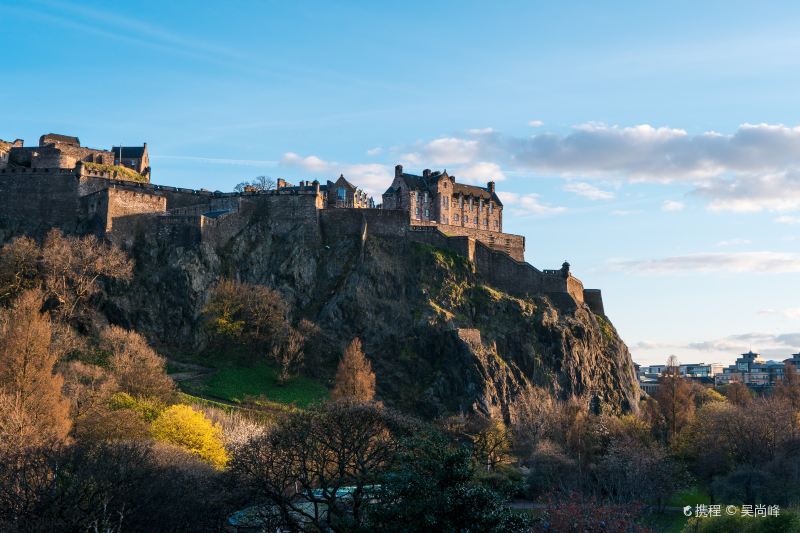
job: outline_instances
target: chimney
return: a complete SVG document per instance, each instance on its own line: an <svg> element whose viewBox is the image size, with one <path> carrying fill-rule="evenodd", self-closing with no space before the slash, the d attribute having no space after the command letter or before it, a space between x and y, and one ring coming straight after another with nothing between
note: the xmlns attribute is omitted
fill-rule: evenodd
<svg viewBox="0 0 800 533"><path fill-rule="evenodd" d="M490 193L494 193L495 191L495 182L493 181L489 181L488 184L488 190Z"/></svg>
<svg viewBox="0 0 800 533"><path fill-rule="evenodd" d="M398 165L395 166L395 178L400 178L403 173L403 166L398 164Z"/></svg>
<svg viewBox="0 0 800 533"><path fill-rule="evenodd" d="M423 177L426 178L430 177L431 171L430 169L424 169L423 172Z"/></svg>
<svg viewBox="0 0 800 533"><path fill-rule="evenodd" d="M281 178L279 178L277 179L276 188L279 189L285 187L286 187L286 183L285 179Z"/></svg>

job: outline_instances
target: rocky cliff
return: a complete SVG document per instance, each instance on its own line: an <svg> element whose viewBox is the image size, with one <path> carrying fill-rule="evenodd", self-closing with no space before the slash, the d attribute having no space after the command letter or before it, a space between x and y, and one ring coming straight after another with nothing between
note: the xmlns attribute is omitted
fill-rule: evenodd
<svg viewBox="0 0 800 533"><path fill-rule="evenodd" d="M222 276L279 288L291 305L294 319L308 318L320 326L333 349L329 357L312 359L318 367L308 369L324 379L332 376L336 355L351 338L360 336L376 371L379 396L385 403L431 417L473 409L512 415L514 396L532 384L543 386L564 397L573 394L597 394L604 410L625 411L636 407L638 391L630 354L609 322L586 308L562 309L545 297L520 300L484 284L469 261L456 254L402 239L344 237L304 231L275 232L270 217L258 216L224 246L216 249L207 244L183 247L164 246L153 235L139 234L131 251L136 259L136 277L131 287L112 289L105 311L111 320L138 329L170 349L198 349L204 344L200 313L210 286Z"/></svg>

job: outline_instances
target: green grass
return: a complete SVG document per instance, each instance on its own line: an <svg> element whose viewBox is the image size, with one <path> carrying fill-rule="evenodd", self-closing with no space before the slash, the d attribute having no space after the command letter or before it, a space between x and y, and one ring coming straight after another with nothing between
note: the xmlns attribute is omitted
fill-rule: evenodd
<svg viewBox="0 0 800 533"><path fill-rule="evenodd" d="M670 500L667 505L671 506L680 507L688 505L707 504L707 505L711 503L711 497L704 489L696 485L688 488L675 494Z"/></svg>
<svg viewBox="0 0 800 533"><path fill-rule="evenodd" d="M662 513L654 513L645 515L641 521L642 525L654 531L661 533L678 533L682 532L688 521L688 517L684 516L682 511L666 511Z"/></svg>
<svg viewBox="0 0 800 533"><path fill-rule="evenodd" d="M328 397L328 391L324 386L315 380L302 376L297 377L282 385L278 380L275 368L265 362L259 362L252 366L230 366L220 367L216 373L208 378L198 392L199 393L236 403L251 402L264 407L278 407L273 404L288 404L303 408L322 401Z"/></svg>
<svg viewBox="0 0 800 533"><path fill-rule="evenodd" d="M133 170L123 166L112 165L89 162L84 162L83 165L86 169L111 173L117 172L117 179L141 182L146 184L147 180L146 177Z"/></svg>

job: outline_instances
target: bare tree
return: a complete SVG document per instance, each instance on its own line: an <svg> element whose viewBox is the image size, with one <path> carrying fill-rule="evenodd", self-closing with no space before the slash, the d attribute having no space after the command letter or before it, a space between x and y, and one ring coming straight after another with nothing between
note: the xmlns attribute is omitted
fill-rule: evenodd
<svg viewBox="0 0 800 533"><path fill-rule="evenodd" d="M234 192L256 192L274 190L276 186L276 181L270 177L262 175L256 177L250 181L245 181L238 184L234 187Z"/></svg>
<svg viewBox="0 0 800 533"><path fill-rule="evenodd" d="M335 399L345 399L362 402L369 402L373 400L375 393L375 375L372 369L371 364L362 351L362 346L359 338L355 338L347 347L342 358L339 363L335 378L335 384L331 395Z"/></svg>
<svg viewBox="0 0 800 533"><path fill-rule="evenodd" d="M38 271L38 262L41 250L34 240L27 237L17 237L0 249L0 303L12 300L24 290L37 286L36 278Z"/></svg>
<svg viewBox="0 0 800 533"><path fill-rule="evenodd" d="M42 250L42 265L45 288L49 296L57 301L59 312L64 319L72 319L85 302L100 291L100 278L108 278L128 281L132 278L133 264L129 257L118 247L102 242L94 236L79 237L65 236L57 229L53 229L47 235Z"/></svg>
<svg viewBox="0 0 800 533"><path fill-rule="evenodd" d="M11 416L13 420L2 423L4 430L0 437L0 448L21 440L27 445L54 440L64 440L70 429L69 404L62 394L63 378L52 371L60 355L52 346L52 330L50 317L40 312L43 297L39 290L33 289L25 292L16 300L12 308L0 312L0 390L5 396L4 403L9 404L9 410L0 412L0 417Z"/></svg>
<svg viewBox="0 0 800 533"><path fill-rule="evenodd" d="M297 374L304 358L304 353L303 351L305 340L302 334L296 328L288 327L285 337L281 342L273 346L272 351L272 356L278 365L279 371L278 378L281 383L288 382L291 378Z"/></svg>
<svg viewBox="0 0 800 533"><path fill-rule="evenodd" d="M680 430L693 418L695 407L691 386L680 374L678 362L676 356L670 356L666 368L658 380L659 385L655 394L661 413L667 425L667 440L673 440Z"/></svg>
<svg viewBox="0 0 800 533"><path fill-rule="evenodd" d="M101 333L100 346L111 354L110 359L110 368L113 375L122 390L134 396L156 398L168 402L174 394L175 388L174 383L165 373L165 360L149 345L144 337L135 331L129 331L116 326L110 326Z"/></svg>
<svg viewBox="0 0 800 533"><path fill-rule="evenodd" d="M376 405L345 402L331 402L320 407L292 415L282 421L274 431L254 439L234 453L230 467L238 482L271 504L265 508L265 518L277 518L294 530L307 530L310 524L316 530L351 531L363 524L366 503L380 476L393 465L403 441L414 426L410 421Z"/></svg>

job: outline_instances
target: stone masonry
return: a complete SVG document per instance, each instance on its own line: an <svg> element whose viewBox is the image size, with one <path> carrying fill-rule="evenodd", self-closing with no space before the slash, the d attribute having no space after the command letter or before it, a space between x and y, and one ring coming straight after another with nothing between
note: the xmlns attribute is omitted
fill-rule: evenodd
<svg viewBox="0 0 800 533"><path fill-rule="evenodd" d="M277 189L228 193L178 188L151 184L148 147L115 147L108 151L81 147L78 138L54 134L42 135L38 147L26 148L21 140L10 142L0 141L0 242L18 233L40 237L54 227L68 233L95 234L128 248L143 231L171 246L222 245L253 221L256 212L275 234L300 231L321 245L326 238L381 236L416 241L455 251L472 261L478 274L499 289L521 296L546 294L561 306L586 306L603 315L602 295L599 290L586 289L571 273L567 262L558 270L539 270L524 261L525 237L502 232L502 205L491 180L485 188L459 183L446 172L423 171L421 176L406 174L398 164L392 184L383 195L383 205L376 207L371 198L341 175L336 182L301 181L297 187L279 179Z"/></svg>

